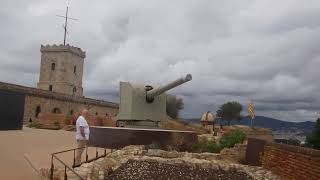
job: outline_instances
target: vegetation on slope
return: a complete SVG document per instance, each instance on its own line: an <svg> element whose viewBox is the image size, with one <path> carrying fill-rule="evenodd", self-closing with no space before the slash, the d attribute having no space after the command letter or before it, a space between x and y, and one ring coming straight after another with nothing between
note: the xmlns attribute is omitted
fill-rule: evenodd
<svg viewBox="0 0 320 180"><path fill-rule="evenodd" d="M229 132L224 134L221 138L219 142L211 141L206 138L202 138L196 143L192 145L192 150L196 152L204 152L219 153L222 149L226 148L230 148L234 147L235 144L242 143L246 138L246 136L242 131L238 130L233 130Z"/></svg>

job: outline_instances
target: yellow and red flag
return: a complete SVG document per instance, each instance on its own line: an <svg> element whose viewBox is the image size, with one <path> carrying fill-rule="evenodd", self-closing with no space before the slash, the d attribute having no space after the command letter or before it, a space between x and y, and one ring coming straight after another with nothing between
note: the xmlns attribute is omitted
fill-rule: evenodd
<svg viewBox="0 0 320 180"><path fill-rule="evenodd" d="M250 101L248 107L248 112L250 115L251 119L254 119L256 115L255 116L254 106L252 101Z"/></svg>
<svg viewBox="0 0 320 180"><path fill-rule="evenodd" d="M251 120L251 127L253 127L253 123L252 120L255 119L256 116L253 103L251 100L248 105L248 112L250 116Z"/></svg>

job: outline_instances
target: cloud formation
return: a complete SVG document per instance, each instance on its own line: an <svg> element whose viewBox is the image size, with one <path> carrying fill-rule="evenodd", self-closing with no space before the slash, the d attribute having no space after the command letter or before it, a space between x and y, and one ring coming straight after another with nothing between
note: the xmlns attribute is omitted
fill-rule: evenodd
<svg viewBox="0 0 320 180"><path fill-rule="evenodd" d="M320 62L320 23L317 19L320 15L320 1L311 0L307 3L297 0L285 0L280 2L275 0L243 1L230 0L226 1L208 0L199 1L163 0L131 0L123 2L112 0L105 1L70 1L70 16L80 20L70 22L68 39L68 43L82 48L88 53L85 62L84 89L86 96L118 102L119 81L129 81L139 83L162 84L188 73L193 75L192 81L170 92L182 97L185 102L185 109L182 113L182 117L198 117L208 110L215 111L224 102L234 100L246 105L249 100L253 100L258 114L290 121L315 120L319 111L320 101L318 94L320 87L318 81ZM38 79L40 60L40 44L61 44L63 36L62 27L63 19L59 19L55 14L65 14L65 1L33 0L14 1L5 0L0 8L0 19L2 26L0 30L0 81L35 86Z"/></svg>

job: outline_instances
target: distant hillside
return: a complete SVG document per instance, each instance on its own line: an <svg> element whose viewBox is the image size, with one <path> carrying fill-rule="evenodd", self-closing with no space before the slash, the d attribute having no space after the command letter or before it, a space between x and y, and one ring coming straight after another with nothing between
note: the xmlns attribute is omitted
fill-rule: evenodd
<svg viewBox="0 0 320 180"><path fill-rule="evenodd" d="M292 133L302 135L306 135L310 133L315 126L315 122L308 121L304 122L292 122L284 121L267 117L261 116L257 116L253 123L254 123L254 126L259 127L268 128L272 129L272 131L279 133ZM250 125L250 120L248 117L244 117L240 122L238 121L232 121L231 125L237 125L235 124L244 125ZM185 119L183 120L197 124L201 123L200 122L199 119L191 118L193 119ZM225 125L226 121L219 120L215 123L219 124L221 123Z"/></svg>

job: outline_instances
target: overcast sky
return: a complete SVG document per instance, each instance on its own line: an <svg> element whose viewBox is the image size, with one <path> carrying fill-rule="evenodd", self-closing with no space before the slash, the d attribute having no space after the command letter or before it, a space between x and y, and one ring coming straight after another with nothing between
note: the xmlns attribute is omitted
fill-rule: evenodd
<svg viewBox="0 0 320 180"><path fill-rule="evenodd" d="M171 81L188 73L193 74L193 80L169 92L184 98L185 108L182 113L182 117L198 117L203 113L210 110L215 112L220 105L227 101L240 101L244 106L244 115L249 100L253 100L258 115L263 115L289 121L314 121L317 116L315 112L320 112L319 81L320 53L320 0L258 0L192 0L97 0L93 1L71 0L69 15L80 20L70 22L67 43L81 48L86 51L84 82L84 91L86 96L111 101L118 102L119 81L129 81L138 83L161 84ZM40 44L61 44L63 40L63 19L55 15L64 15L67 4L65 0L2 0L0 8L0 81L13 83L35 87L39 77L40 57Z"/></svg>

